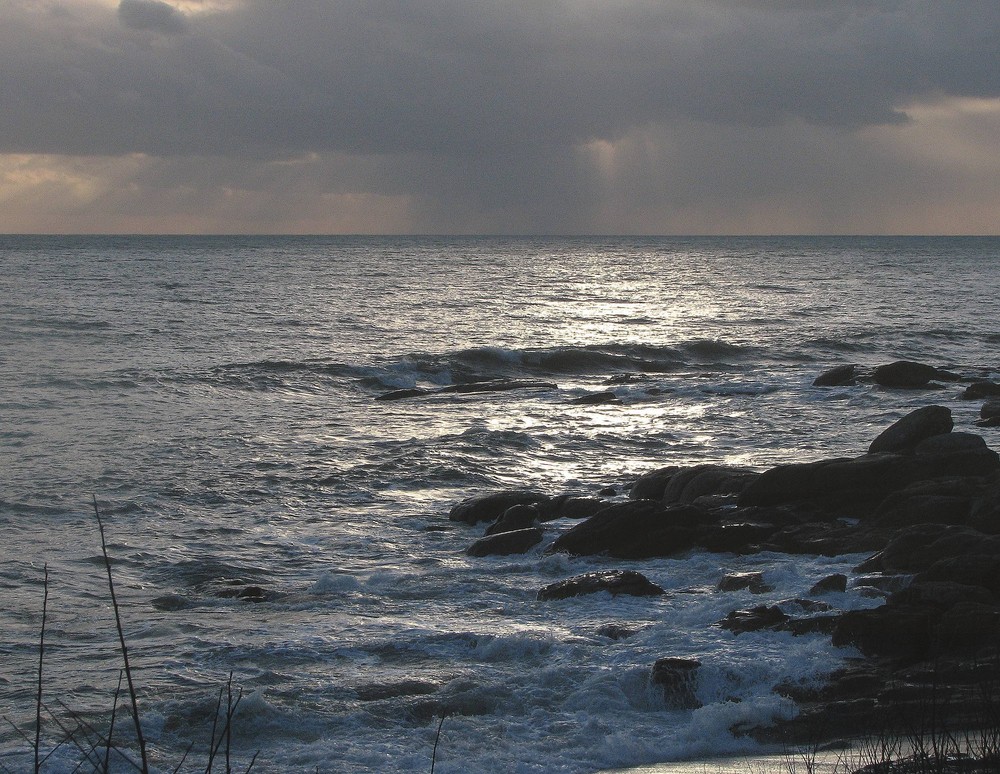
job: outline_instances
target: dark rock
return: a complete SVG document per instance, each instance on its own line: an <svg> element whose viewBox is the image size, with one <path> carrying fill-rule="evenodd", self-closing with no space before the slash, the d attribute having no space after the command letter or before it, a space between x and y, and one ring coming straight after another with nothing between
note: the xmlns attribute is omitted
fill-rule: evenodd
<svg viewBox="0 0 1000 774"><path fill-rule="evenodd" d="M954 454L979 454L990 450L982 436L976 434L963 432L948 432L929 437L917 444L914 449L915 454L923 456Z"/></svg>
<svg viewBox="0 0 1000 774"><path fill-rule="evenodd" d="M666 509L658 502L646 500L634 500L610 506L565 532L550 545L546 552L564 552L574 555L606 554L619 558L635 559L673 555L690 549L696 544L699 533L697 527L706 521L708 514L702 509L691 506L674 506Z"/></svg>
<svg viewBox="0 0 1000 774"><path fill-rule="evenodd" d="M996 415L981 419L980 419L975 422L976 426L986 428L990 428L1000 426L1000 415Z"/></svg>
<svg viewBox="0 0 1000 774"><path fill-rule="evenodd" d="M774 587L767 584L764 580L762 572L747 572L743 573L732 573L724 576L717 585L717 590L723 592L728 592L744 590L748 590L754 594L766 593L774 590Z"/></svg>
<svg viewBox="0 0 1000 774"><path fill-rule="evenodd" d="M892 604L910 604L946 610L961 602L972 602L989 605L993 601L991 593L981 586L972 586L952 581L938 581L917 579L905 588L893 594L891 598Z"/></svg>
<svg viewBox="0 0 1000 774"><path fill-rule="evenodd" d="M649 472L639 477L632 486L629 492L629 498L635 500L661 500L665 489L671 478L681 469L677 466L667 466Z"/></svg>
<svg viewBox="0 0 1000 774"><path fill-rule="evenodd" d="M856 380L857 366L853 364L846 364L833 367L820 374L813 382L813 386L820 387L849 386L856 384Z"/></svg>
<svg viewBox="0 0 1000 774"><path fill-rule="evenodd" d="M791 632L795 636L800 636L817 633L830 635L836 627L840 615L830 614L799 618L793 618L777 626L775 630Z"/></svg>
<svg viewBox="0 0 1000 774"><path fill-rule="evenodd" d="M984 380L982 381L976 381L969 385L963 393L961 397L965 399L977 399L1000 396L1000 383Z"/></svg>
<svg viewBox="0 0 1000 774"><path fill-rule="evenodd" d="M978 497L972 501L970 512L967 522L970 527L990 535L1000 535L1000 482L987 489Z"/></svg>
<svg viewBox="0 0 1000 774"><path fill-rule="evenodd" d="M1000 400L992 399L984 402L981 408L980 413L981 419L986 420L993 418L1000 417Z"/></svg>
<svg viewBox="0 0 1000 774"><path fill-rule="evenodd" d="M555 383L536 380L490 380L455 384L439 389L436 393L457 393L461 394L508 391L522 389L559 389Z"/></svg>
<svg viewBox="0 0 1000 774"><path fill-rule="evenodd" d="M542 541L544 533L540 526L503 532L487 536L473 543L466 552L469 556L478 557L484 557L490 555L506 555L523 553Z"/></svg>
<svg viewBox="0 0 1000 774"><path fill-rule="evenodd" d="M832 643L838 647L854 645L865 655L871 657L885 657L901 661L916 661L930 656L934 622L937 617L936 611L922 605L888 605L868 610L856 610L845 612L838 620L832 633Z"/></svg>
<svg viewBox="0 0 1000 774"><path fill-rule="evenodd" d="M614 641L625 639L635 634L637 630L632 628L617 624L606 624L601 626L596 630L596 634Z"/></svg>
<svg viewBox="0 0 1000 774"><path fill-rule="evenodd" d="M547 521L558 518L579 519L588 518L612 504L606 500L592 497L567 495L562 495L553 498L547 503L542 504L539 508L541 519Z"/></svg>
<svg viewBox="0 0 1000 774"><path fill-rule="evenodd" d="M376 701L404 696L427 695L438 692L439 686L433 683L416 680L404 680L396 683L375 683L358 686L354 689L357 696L361 701Z"/></svg>
<svg viewBox="0 0 1000 774"><path fill-rule="evenodd" d="M762 605L746 610L738 610L730 612L723 620L718 622L718 626L731 631L736 635L768 628L778 627L788 621L790 617L777 606L766 606Z"/></svg>
<svg viewBox="0 0 1000 774"><path fill-rule="evenodd" d="M430 390L419 388L408 388L395 390L378 395L374 400L383 401L392 401L431 394Z"/></svg>
<svg viewBox="0 0 1000 774"><path fill-rule="evenodd" d="M833 610L832 606L827 603L820 601L808 599L795 598L793 599L783 600L779 603L779 607L787 612L788 608L797 608L800 612L817 613L829 612Z"/></svg>
<svg viewBox="0 0 1000 774"><path fill-rule="evenodd" d="M504 511L498 519L486 529L486 536L530 528L537 525L540 515L538 508L534 505L525 505L519 504L511 507Z"/></svg>
<svg viewBox="0 0 1000 774"><path fill-rule="evenodd" d="M538 592L537 598L541 601L557 600L581 595L605 592L615 595L624 594L635 596L656 596L665 594L663 589L651 582L639 572L628 570L611 570L588 573L551 584L544 587Z"/></svg>
<svg viewBox="0 0 1000 774"><path fill-rule="evenodd" d="M682 469L672 476L665 486L662 497L664 504L691 503L700 497L711 495L720 495L739 494L758 474L749 470L714 464L705 464Z"/></svg>
<svg viewBox="0 0 1000 774"><path fill-rule="evenodd" d="M587 394L568 401L570 404L585 405L622 404L620 399L613 391L607 391L603 392Z"/></svg>
<svg viewBox="0 0 1000 774"><path fill-rule="evenodd" d="M872 376L874 382L882 386L900 388L918 388L925 387L933 379L937 377L938 370L932 366L910 361L897 361L892 363L875 367Z"/></svg>
<svg viewBox="0 0 1000 774"><path fill-rule="evenodd" d="M665 657L657 660L653 665L650 678L654 684L662 686L665 700L670 708L681 709L695 709L703 705L695 696L697 671L702 663L695 659L676 657Z"/></svg>
<svg viewBox="0 0 1000 774"><path fill-rule="evenodd" d="M933 436L945 433L950 433L953 427L951 412L947 407L933 405L920 408L906 415L882 432L870 445L868 453L890 452L897 453L910 451L922 441Z"/></svg>
<svg viewBox="0 0 1000 774"><path fill-rule="evenodd" d="M1000 556L994 543L992 551L981 553L970 553L942 558L935 562L917 577L921 582L934 581L947 581L970 586L979 586L989 590L995 599L1000 599Z"/></svg>
<svg viewBox="0 0 1000 774"><path fill-rule="evenodd" d="M875 515L875 520L880 526L891 527L898 527L924 523L933 523L959 525L965 523L969 514L971 502L970 497L929 494L909 494L904 492L891 495L880 505Z"/></svg>
<svg viewBox="0 0 1000 774"><path fill-rule="evenodd" d="M542 493L526 490L507 490L468 498L452 507L449 513L449 519L453 521L460 521L471 525L486 521L492 522L498 519L507 509L517 505L526 505L543 503L547 501L548 497Z"/></svg>
<svg viewBox="0 0 1000 774"><path fill-rule="evenodd" d="M760 552L762 544L769 540L778 528L772 524L740 523L733 524L720 524L703 528L695 538L696 545L707 551L719 553L750 554Z"/></svg>
<svg viewBox="0 0 1000 774"><path fill-rule="evenodd" d="M929 570L931 566L945 559L952 559L981 554L1000 553L1000 540L983 534L967 527L927 523L899 529L884 548L855 569L859 572L904 573L919 573Z"/></svg>
<svg viewBox="0 0 1000 774"><path fill-rule="evenodd" d="M814 584L809 591L810 595L821 595L831 593L845 592L847 587L847 576L843 574L838 573L826 577Z"/></svg>

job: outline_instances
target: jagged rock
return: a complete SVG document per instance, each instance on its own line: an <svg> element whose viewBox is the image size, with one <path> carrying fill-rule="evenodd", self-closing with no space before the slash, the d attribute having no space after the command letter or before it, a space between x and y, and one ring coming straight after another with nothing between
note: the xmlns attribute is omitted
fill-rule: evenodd
<svg viewBox="0 0 1000 774"><path fill-rule="evenodd" d="M1000 384L986 379L981 381L976 381L969 385L963 393L961 397L965 399L978 399L990 397L1000 396Z"/></svg>
<svg viewBox="0 0 1000 774"><path fill-rule="evenodd" d="M467 549L466 553L471 556L480 557L491 555L506 555L523 553L542 541L544 533L540 527L530 527L495 534L487 536L475 542Z"/></svg>
<svg viewBox="0 0 1000 774"><path fill-rule="evenodd" d="M663 589L650 581L641 573L630 570L608 570L588 573L548 585L539 590L537 597L540 601L558 600L581 595L605 592L615 595L624 594L635 596L656 596L665 594Z"/></svg>
<svg viewBox="0 0 1000 774"><path fill-rule="evenodd" d="M937 377L938 369L929 365L908 361L897 361L892 363L876 367L872 374L873 381L882 386L900 388L918 388L925 387L933 379Z"/></svg>
<svg viewBox="0 0 1000 774"><path fill-rule="evenodd" d="M708 520L708 515L703 509L685 505L665 508L658 502L647 500L634 500L610 506L565 532L550 545L546 552L564 552L573 555L607 554L619 558L635 559L671 555L688 550L696 544L698 535L697 526Z"/></svg>
<svg viewBox="0 0 1000 774"><path fill-rule="evenodd" d="M682 469L675 473L666 484L662 497L664 504L685 503L692 503L697 499L706 495L739 494L752 479L756 478L757 473L746 469L714 464L705 464Z"/></svg>
<svg viewBox="0 0 1000 774"><path fill-rule="evenodd" d="M767 584L764 580L762 572L747 572L743 573L733 573L725 575L717 584L717 590L723 592L730 592L734 591L747 590L754 594L766 593L774 590L774 587Z"/></svg>
<svg viewBox="0 0 1000 774"><path fill-rule="evenodd" d="M534 505L518 504L506 509L496 521L487 528L485 533L487 536L535 527L540 519L539 509Z"/></svg>
<svg viewBox="0 0 1000 774"><path fill-rule="evenodd" d="M507 490L468 498L453 506L449 513L449 519L453 521L460 521L471 525L486 521L491 522L495 521L509 508L515 505L526 505L544 503L549 499L545 494L528 490Z"/></svg>
<svg viewBox="0 0 1000 774"><path fill-rule="evenodd" d="M736 610L731 612L722 620L718 622L718 626L733 632L735 635L776 627L788 621L790 617L778 607L761 605L747 610Z"/></svg>
<svg viewBox="0 0 1000 774"><path fill-rule="evenodd" d="M697 671L701 666L701 662L695 659L678 657L665 657L657 660L653 665L650 678L654 684L662 686L665 701L670 707L678 709L696 709L702 705L695 695Z"/></svg>
<svg viewBox="0 0 1000 774"><path fill-rule="evenodd" d="M882 432L870 445L868 453L890 452L897 453L911 451L922 441L936 435L951 432L953 427L951 412L947 407L933 405L920 408L906 415Z"/></svg>
<svg viewBox="0 0 1000 774"><path fill-rule="evenodd" d="M664 491L671 478L681 469L677 466L667 466L649 472L639 477L632 486L629 492L629 498L635 500L662 500Z"/></svg>
<svg viewBox="0 0 1000 774"><path fill-rule="evenodd" d="M809 592L810 595L821 595L831 593L845 592L847 587L847 576L843 574L838 573L823 578L812 586Z"/></svg>
<svg viewBox="0 0 1000 774"><path fill-rule="evenodd" d="M853 364L846 364L833 367L825 371L815 378L812 384L817 387L850 386L856 384L857 365Z"/></svg>

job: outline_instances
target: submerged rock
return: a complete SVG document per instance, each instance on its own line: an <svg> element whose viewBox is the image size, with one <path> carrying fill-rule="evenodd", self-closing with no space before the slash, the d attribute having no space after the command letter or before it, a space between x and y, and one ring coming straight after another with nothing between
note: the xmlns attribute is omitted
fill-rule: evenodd
<svg viewBox="0 0 1000 774"><path fill-rule="evenodd" d="M650 581L639 572L630 570L608 570L588 573L548 585L539 590L537 597L540 601L558 600L581 595L605 592L615 595L623 594L635 596L658 596L666 593L663 589Z"/></svg>
<svg viewBox="0 0 1000 774"><path fill-rule="evenodd" d="M823 578L812 586L809 592L810 595L821 595L829 593L845 592L847 587L847 576L841 573L837 573Z"/></svg>
<svg viewBox="0 0 1000 774"><path fill-rule="evenodd" d="M773 628L785 623L790 620L790 616L784 613L779 607L762 605L746 610L736 610L729 613L723 620L719 621L717 625L722 628L731 631L736 635L768 628Z"/></svg>
<svg viewBox="0 0 1000 774"><path fill-rule="evenodd" d="M774 587L766 583L761 572L747 572L743 573L732 573L724 576L717 585L717 590L723 592L730 592L734 591L747 590L754 594L760 594L769 592L774 590Z"/></svg>
<svg viewBox="0 0 1000 774"><path fill-rule="evenodd" d="M977 399L1000 396L1000 383L986 380L975 381L966 388L961 397L967 399Z"/></svg>
<svg viewBox="0 0 1000 774"><path fill-rule="evenodd" d="M622 404L620 399L613 391L605 391L603 392L587 394L568 401L570 404L585 405Z"/></svg>
<svg viewBox="0 0 1000 774"><path fill-rule="evenodd" d="M657 660L652 667L650 678L651 682L662 687L665 701L671 708L680 709L695 709L702 706L695 694L697 683L697 671L701 666L701 662L695 659L678 657L665 657Z"/></svg>
<svg viewBox="0 0 1000 774"><path fill-rule="evenodd" d="M897 361L892 363L876 367L872 374L873 381L881 386L910 389L926 387L932 379L937 378L939 372L935 367L925 364L909 361Z"/></svg>

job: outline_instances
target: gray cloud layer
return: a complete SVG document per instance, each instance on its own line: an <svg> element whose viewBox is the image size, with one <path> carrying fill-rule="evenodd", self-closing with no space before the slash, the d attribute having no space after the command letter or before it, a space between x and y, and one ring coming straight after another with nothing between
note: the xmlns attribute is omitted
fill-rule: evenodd
<svg viewBox="0 0 1000 774"><path fill-rule="evenodd" d="M581 218L597 204L592 179L581 171L573 149L593 140L615 141L645 131L664 147L706 157L703 169L710 179L713 158L726 154L725 148L704 149L699 140L729 143L734 154L755 150L728 133L738 129L757 139L807 126L822 134L901 122L910 102L941 96L994 97L1000 95L1000 4L993 0L797 0L627 0L612 3L589 0L483 2L479 0L253 0L187 13L157 0L121 0L117 8L96 2L6 2L0 14L0 152L93 155L148 154L162 158L213 157L264 161L313 154L343 154L352 160L323 167L330 190L368 190L390 195L431 191L441 206L472 211L521 209L543 229L552 207L577 207ZM758 149L780 166L781 155L761 144ZM687 191L693 198L707 181L695 178Z"/></svg>

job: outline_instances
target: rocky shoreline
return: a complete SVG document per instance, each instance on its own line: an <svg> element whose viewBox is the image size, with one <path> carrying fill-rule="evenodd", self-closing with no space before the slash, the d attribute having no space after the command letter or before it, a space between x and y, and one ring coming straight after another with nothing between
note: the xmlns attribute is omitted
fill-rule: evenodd
<svg viewBox="0 0 1000 774"><path fill-rule="evenodd" d="M604 491L599 496L553 495L531 490L508 490L469 498L451 508L449 519L471 525L488 524L485 534L467 549L471 557L522 553L549 539L546 521L570 518L579 522L550 541L542 551L607 557L609 569L563 580L539 590L539 601L602 591L614 594L656 595L664 592L637 571L615 569L614 561L678 556L693 550L740 554L765 551L833 556L868 552L852 578L837 574L818 583L804 599L732 612L716 624L738 634L764 629L829 635L836 646L854 646L861 655L830 676L825 686L779 685L774 690L797 701L799 716L780 725L732 729L765 741L815 745L841 737L905 732L917 724L946 723L956 729L1000 722L1000 458L980 434L955 430L949 407L931 404L910 413L886 429L859 456L781 465L761 472L726 465L668 466L648 472L632 483L626 494ZM816 377L816 388L867 382L881 389L933 389L962 377L925 364L902 361L871 369L842 365ZM692 689L699 662L666 654L650 667L650 681L663 686L666 698L680 708L698 706ZM958 399L984 400L978 426L993 427L1000 423L1000 383L972 380ZM885 598L883 606L838 613L823 601L824 594L844 590L849 584ZM752 573L722 577L719 589L764 589L761 576ZM608 634L625 639L628 630Z"/></svg>

